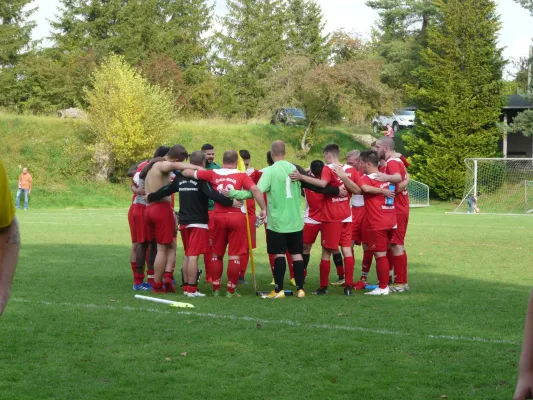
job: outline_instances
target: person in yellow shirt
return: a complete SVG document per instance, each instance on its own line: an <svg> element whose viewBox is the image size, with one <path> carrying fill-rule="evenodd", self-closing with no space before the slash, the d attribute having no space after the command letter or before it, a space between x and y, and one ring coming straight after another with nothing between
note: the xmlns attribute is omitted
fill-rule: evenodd
<svg viewBox="0 0 533 400"><path fill-rule="evenodd" d="M23 168L23 172L19 177L18 186L18 190L16 196L16 209L19 209L20 205L20 197L23 192L24 194L24 210L28 210L28 197L31 192L32 186L32 177L27 168Z"/></svg>
<svg viewBox="0 0 533 400"><path fill-rule="evenodd" d="M0 317L6 306L10 296L12 279L14 275L18 258L20 246L20 236L17 221L15 217L15 208L13 204L12 197L9 187L7 175L2 161L0 159Z"/></svg>

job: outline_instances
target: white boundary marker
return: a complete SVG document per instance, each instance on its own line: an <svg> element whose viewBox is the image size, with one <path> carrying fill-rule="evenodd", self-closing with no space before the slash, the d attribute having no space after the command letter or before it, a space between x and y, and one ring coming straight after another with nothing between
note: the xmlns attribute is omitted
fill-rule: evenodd
<svg viewBox="0 0 533 400"><path fill-rule="evenodd" d="M503 339L490 339L478 337L470 337L450 335L440 335L418 334L380 329L374 329L356 326L351 326L320 324L310 324L287 320L269 320L246 316L227 315L211 313L202 313L190 311L169 311L160 309L146 308L140 308L128 306L120 306L89 304L65 303L60 303L44 301L35 301L17 298L12 298L13 302L27 303L54 306L86 308L93 309L103 309L147 312L165 314L174 314L216 319L222 319L234 321L242 321L266 324L286 325L293 327L301 327L307 329L312 329L336 331L344 331L359 332L375 334L408 337L415 337L438 340L444 340L464 342L475 342L491 344L505 344L517 346L521 346L521 342Z"/></svg>

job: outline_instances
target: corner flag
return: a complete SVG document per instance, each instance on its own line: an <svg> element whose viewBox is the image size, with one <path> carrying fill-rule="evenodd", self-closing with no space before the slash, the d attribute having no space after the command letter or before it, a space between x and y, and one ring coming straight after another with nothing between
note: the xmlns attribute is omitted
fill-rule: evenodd
<svg viewBox="0 0 533 400"><path fill-rule="evenodd" d="M250 262L254 286L254 290L257 291L257 286L255 266L254 258L253 253L253 249L251 235L250 226L247 207L246 205L246 201L245 199L244 204L246 220L246 224L248 244L250 257ZM238 160L237 169L241 172L246 173L246 168L243 160L237 151L238 156Z"/></svg>

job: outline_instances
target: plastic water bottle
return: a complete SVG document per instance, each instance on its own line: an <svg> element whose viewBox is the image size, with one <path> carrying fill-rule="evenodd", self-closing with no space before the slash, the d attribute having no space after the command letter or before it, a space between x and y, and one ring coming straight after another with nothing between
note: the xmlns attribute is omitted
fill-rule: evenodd
<svg viewBox="0 0 533 400"><path fill-rule="evenodd" d="M392 198L386 197L385 202L385 204L390 206L394 205L394 198ZM395 185L390 183L388 188L389 190L394 192L395 190Z"/></svg>

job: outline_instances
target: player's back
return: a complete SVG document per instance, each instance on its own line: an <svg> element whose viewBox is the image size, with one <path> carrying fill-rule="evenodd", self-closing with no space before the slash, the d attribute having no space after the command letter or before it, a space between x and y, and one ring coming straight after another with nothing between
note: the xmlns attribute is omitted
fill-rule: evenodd
<svg viewBox="0 0 533 400"><path fill-rule="evenodd" d="M154 164L148 173L145 180L145 193L151 193L155 192L161 188L169 183L170 179L170 172L162 171L161 167L165 166L165 163L170 164L166 161L162 161ZM171 202L170 195L158 201L159 202Z"/></svg>
<svg viewBox="0 0 533 400"><path fill-rule="evenodd" d="M204 180L210 183L213 189L220 192L224 190L228 191L233 189L238 190L247 190L255 184L252 181L247 175L246 173L234 169L222 168L221 169L207 170L200 170L195 172L195 176L199 179ZM224 213L231 214L244 214L242 210L231 207L227 207L215 202L214 209L216 214Z"/></svg>
<svg viewBox="0 0 533 400"><path fill-rule="evenodd" d="M396 224L396 213L394 204L387 204L387 198L381 194L374 194L364 192L364 201L366 217L367 229L371 231L382 230L387 230L393 228ZM375 180L375 174L371 174L369 175L365 175L362 179L363 184L379 188L389 188L389 183Z"/></svg>
<svg viewBox="0 0 533 400"><path fill-rule="evenodd" d="M324 195L320 193L314 192L308 189L304 189L305 196L307 204L307 206L304 212L304 217L307 221L308 218L312 220L317 222L321 222L321 210L323 203L324 199Z"/></svg>
<svg viewBox="0 0 533 400"><path fill-rule="evenodd" d="M284 160L276 161L272 166L265 169L261 178L268 180L267 200L268 198L268 229L281 233L289 233L299 231L303 229L303 216L301 208L301 186L299 182L293 182L289 176L296 168L294 165Z"/></svg>
<svg viewBox="0 0 533 400"><path fill-rule="evenodd" d="M209 199L203 190L206 183L192 178L187 178L180 174L176 176L175 180L178 185L179 201L180 202L179 217L180 224L207 223L208 219L208 207Z"/></svg>

